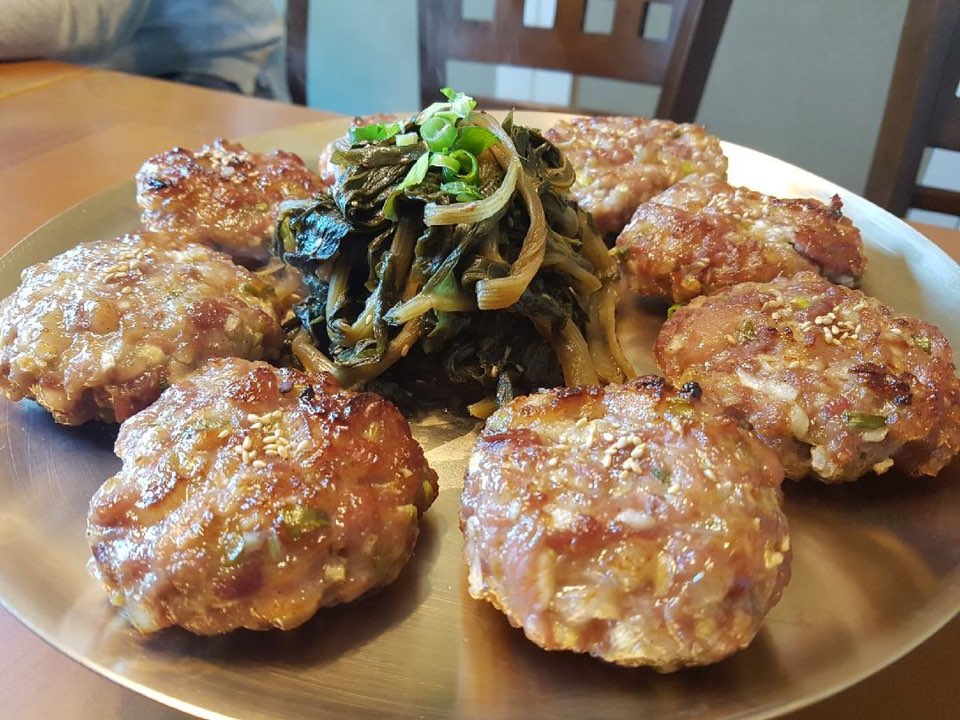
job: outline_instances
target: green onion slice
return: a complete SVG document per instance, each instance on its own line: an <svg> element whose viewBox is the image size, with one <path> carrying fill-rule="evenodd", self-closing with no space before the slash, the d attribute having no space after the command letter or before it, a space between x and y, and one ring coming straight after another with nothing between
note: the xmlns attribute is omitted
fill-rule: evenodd
<svg viewBox="0 0 960 720"><path fill-rule="evenodd" d="M454 112L461 118L468 118L476 106L476 100L469 96L461 92L456 91L446 86L439 91L450 101L451 109Z"/></svg>
<svg viewBox="0 0 960 720"><path fill-rule="evenodd" d="M887 419L886 415L858 412L845 412L845 421L848 427L861 430L870 430L879 429L885 427L887 423Z"/></svg>
<svg viewBox="0 0 960 720"><path fill-rule="evenodd" d="M471 97L448 88L444 88L440 91L447 98L449 102L435 102L422 111L418 116L417 123L422 126L427 120L435 116L441 115L453 120L461 118L466 119L470 117L476 105L476 101Z"/></svg>
<svg viewBox="0 0 960 720"><path fill-rule="evenodd" d="M672 477L672 472L670 468L666 466L661 466L659 467L655 467L651 469L651 473L655 479L664 484L670 484Z"/></svg>
<svg viewBox="0 0 960 720"><path fill-rule="evenodd" d="M400 183L399 188L401 190L411 187L423 182L429 165L429 153L424 153L414 164L408 172L403 181Z"/></svg>
<svg viewBox="0 0 960 720"><path fill-rule="evenodd" d="M401 127L399 123L375 123L363 126L355 127L351 127L348 132L349 137L351 144L356 144L360 142L377 142L386 140L400 133Z"/></svg>
<svg viewBox="0 0 960 720"><path fill-rule="evenodd" d="M487 148L500 142L495 134L484 128L473 125L467 125L460 128L460 136L454 145L454 149L462 149L471 153L475 156L479 156Z"/></svg>
<svg viewBox="0 0 960 720"><path fill-rule="evenodd" d="M426 144L429 149L434 152L443 152L448 150L457 139L457 129L455 123L446 118L436 115L423 122L420 128L420 133Z"/></svg>
<svg viewBox="0 0 960 720"><path fill-rule="evenodd" d="M384 217L396 221L398 218L396 211L396 200L403 192L407 188L420 184L426 176L430 160L430 153L424 152L413 165L408 172L397 188L388 198L384 203L383 212Z"/></svg>
<svg viewBox="0 0 960 720"><path fill-rule="evenodd" d="M455 196L458 202L466 202L480 200L484 197L474 184L469 184L460 180L456 180L450 182L442 183L440 187L442 191Z"/></svg>
<svg viewBox="0 0 960 720"><path fill-rule="evenodd" d="M325 512L312 508L297 505L287 507L281 510L280 518L286 530L292 538L296 539L303 535L329 525L329 518Z"/></svg>
<svg viewBox="0 0 960 720"><path fill-rule="evenodd" d="M460 168L460 163L451 155L440 153L432 153L430 160L430 165L434 167L439 167L444 169L444 175L446 178L447 172L451 173L451 177L455 177Z"/></svg>
<svg viewBox="0 0 960 720"><path fill-rule="evenodd" d="M395 139L396 145L402 147L416 144L420 140L418 133L414 132L407 133L396 135Z"/></svg>
<svg viewBox="0 0 960 720"><path fill-rule="evenodd" d="M479 168L477 158L470 152L462 149L453 151L447 157L454 161L457 166L456 169L450 165L444 165L444 179L448 181L460 180L466 183L475 185L479 178Z"/></svg>
<svg viewBox="0 0 960 720"><path fill-rule="evenodd" d="M441 102L435 102L423 110L417 117L416 121L417 125L421 125L428 119L438 113L449 109L449 103Z"/></svg>

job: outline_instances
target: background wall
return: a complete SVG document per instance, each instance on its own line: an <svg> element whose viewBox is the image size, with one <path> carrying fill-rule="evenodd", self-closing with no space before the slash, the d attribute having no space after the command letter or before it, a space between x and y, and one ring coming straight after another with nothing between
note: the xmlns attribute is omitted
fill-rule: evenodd
<svg viewBox="0 0 960 720"><path fill-rule="evenodd" d="M417 110L419 103L417 0L311 0L309 12L307 90L308 104L322 109L349 114L364 114L373 112Z"/></svg>
<svg viewBox="0 0 960 720"><path fill-rule="evenodd" d="M780 157L860 193L864 188L883 111L908 0L802 0L735 0L711 71L698 118L721 137Z"/></svg>
<svg viewBox="0 0 960 720"><path fill-rule="evenodd" d="M863 191L884 106L908 0L735 0L712 68L698 118L720 137L775 155L810 170L858 193ZM349 114L415 109L418 105L417 0L314 1L311 8L308 102L314 106ZM585 107L602 103L617 111L649 114L656 103L656 90L595 81L572 83L573 97ZM467 92L488 93L498 78L473 68L457 67L456 87ZM465 0L474 12L485 0ZM545 92L552 78L540 78Z"/></svg>

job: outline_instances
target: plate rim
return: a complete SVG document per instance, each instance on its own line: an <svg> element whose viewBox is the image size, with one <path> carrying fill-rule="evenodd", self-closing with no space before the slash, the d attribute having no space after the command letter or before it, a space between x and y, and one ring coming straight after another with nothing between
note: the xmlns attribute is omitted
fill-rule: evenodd
<svg viewBox="0 0 960 720"><path fill-rule="evenodd" d="M898 648L880 660L869 663L868 667L820 690L774 706L746 711L733 717L768 718L809 706L844 691L899 660L927 641L960 613L960 564L948 576L935 597L936 602L925 604L925 611L934 606L933 622L919 623L920 619L930 620L930 613L898 625L896 636L904 635L907 639L888 643ZM35 623L15 605L8 601L7 593L0 591L0 604L19 622L51 647L88 669L124 688L179 711L211 720L219 720L233 717L163 692L98 663L79 651L59 643L53 635ZM736 153L759 158L764 162L773 162L789 170L791 174L811 181L819 186L832 188L847 200L852 199L865 204L872 213L880 215L887 223L892 223L911 245L919 245L938 260L951 264L960 279L960 265L942 249L905 221L861 196L829 180L787 161L743 145L721 140L725 153L729 147ZM128 193L132 204L136 183L132 177L114 184L77 202L47 220L13 245L0 259L0 275L22 271L26 265L16 263L17 258L51 225L62 222L108 196ZM309 131L313 132L338 129L341 134L350 123L350 117L339 117L277 128L239 138L238 142L256 151L263 151L264 144L274 135ZM559 119L572 116L566 113L517 112L519 118L533 116ZM310 168L315 169L315 158L303 158ZM906 632L906 627L920 625L921 631ZM457 488L446 488L443 492L456 492ZM54 256L58 251L52 248Z"/></svg>

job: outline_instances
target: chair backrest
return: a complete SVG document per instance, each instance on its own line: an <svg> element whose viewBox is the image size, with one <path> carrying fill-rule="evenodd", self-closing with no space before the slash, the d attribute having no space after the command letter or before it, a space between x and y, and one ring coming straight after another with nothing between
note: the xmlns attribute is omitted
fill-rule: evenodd
<svg viewBox="0 0 960 720"><path fill-rule="evenodd" d="M637 82L662 87L655 116L682 122L693 122L723 28L732 0L616 0L611 34L584 32L586 0L556 0L555 22L552 28L524 26L524 0L497 0L492 22L462 18L462 0L418 0L421 103L425 106L439 97L439 89L446 85L448 59L566 71L573 74ZM645 38L643 31L649 7L654 4L672 6L670 28L664 39ZM487 107L507 104L524 108L532 105L484 97Z"/></svg>
<svg viewBox="0 0 960 720"><path fill-rule="evenodd" d="M901 217L910 206L960 216L960 192L922 186L918 182L918 175L925 147L960 150L960 99L957 94L960 83L960 0L911 0L902 33L884 115L867 184L866 197Z"/></svg>
<svg viewBox="0 0 960 720"><path fill-rule="evenodd" d="M295 104L306 105L307 34L308 30L309 0L287 0L286 17L286 56L287 78L292 100Z"/></svg>

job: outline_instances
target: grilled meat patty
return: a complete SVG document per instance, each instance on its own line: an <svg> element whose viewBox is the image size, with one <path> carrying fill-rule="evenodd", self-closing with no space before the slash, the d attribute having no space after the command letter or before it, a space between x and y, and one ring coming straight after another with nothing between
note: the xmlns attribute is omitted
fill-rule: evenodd
<svg viewBox="0 0 960 720"><path fill-rule="evenodd" d="M147 160L137 174L137 201L142 211L142 225L152 231L167 231L194 239L226 252L238 262L253 267L264 264L270 257L269 247L281 202L288 199L300 200L309 198L324 189L320 177L309 170L297 155L279 149L268 154L250 153L239 143L219 139L195 152L177 147Z"/></svg>
<svg viewBox="0 0 960 720"><path fill-rule="evenodd" d="M805 271L791 278L780 278L767 283L745 283L694 299L666 321L655 345L656 358L666 376L676 383L695 381L710 389L714 398L749 423L760 437L779 453L788 477L801 478L811 472L826 482L852 481L871 470L881 474L894 465L910 475L936 475L957 453L960 448L960 386L949 342L934 325L895 313L890 307L858 291L834 285L815 273Z"/></svg>
<svg viewBox="0 0 960 720"><path fill-rule="evenodd" d="M781 199L731 185L717 175L687 177L639 207L617 241L622 270L632 291L679 302L745 281L767 281L806 270L818 271L836 283L855 286L864 272L866 261L859 231L842 212L842 202L836 194L828 205L814 199Z"/></svg>
<svg viewBox="0 0 960 720"><path fill-rule="evenodd" d="M330 376L317 377L260 362L228 359L213 361L202 370L167 390L159 401L122 425L115 449L124 466L93 495L88 520L88 539L93 553L92 570L133 625L145 633L176 625L203 636L236 629L296 628L320 608L346 602L393 581L411 556L418 534L419 518L437 496L437 479L397 408L373 394L342 391Z"/></svg>
<svg viewBox="0 0 960 720"><path fill-rule="evenodd" d="M783 469L773 453L716 408L694 383L678 391L656 376L644 376L627 385L549 390L515 400L492 415L476 444L466 473L460 515L471 596L490 601L534 642L547 650L575 650L623 665L651 665L663 671L715 662L748 645L789 579L791 555L787 521L781 509Z"/></svg>
<svg viewBox="0 0 960 720"><path fill-rule="evenodd" d="M122 421L154 401L164 387L183 378L211 357L235 356L256 359L278 357L284 341L277 310L290 299L267 285L256 275L235 265L227 256L200 245L187 245L166 237L146 233L79 245L49 261L24 270L18 289L0 304L0 388L9 399L34 398L51 412L57 422L76 426L89 420Z"/></svg>
<svg viewBox="0 0 960 720"><path fill-rule="evenodd" d="M593 215L598 230L604 234L620 232L640 205L688 175L713 173L725 178L728 163L717 138L708 134L703 126L634 117L582 117L559 121L543 134L566 155L575 169L577 178L570 191L582 207Z"/></svg>

